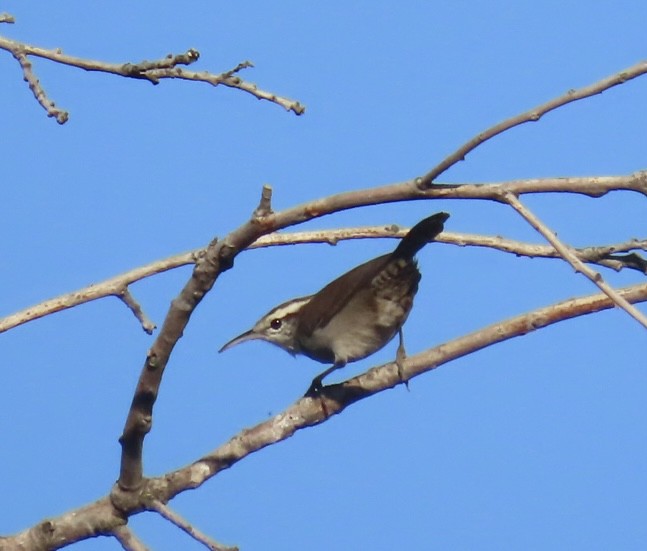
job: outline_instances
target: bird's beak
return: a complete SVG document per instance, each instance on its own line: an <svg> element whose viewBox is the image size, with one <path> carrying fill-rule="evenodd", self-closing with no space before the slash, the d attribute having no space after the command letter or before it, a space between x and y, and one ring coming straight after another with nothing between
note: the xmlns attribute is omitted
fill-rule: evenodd
<svg viewBox="0 0 647 551"><path fill-rule="evenodd" d="M259 334L254 332L252 329L234 338L225 344L219 351L220 353L234 346L247 341L254 340L262 338Z"/></svg>

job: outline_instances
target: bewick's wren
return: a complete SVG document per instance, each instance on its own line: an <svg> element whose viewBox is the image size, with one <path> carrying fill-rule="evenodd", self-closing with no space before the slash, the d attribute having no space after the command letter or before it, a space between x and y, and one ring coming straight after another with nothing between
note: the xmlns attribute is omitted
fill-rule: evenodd
<svg viewBox="0 0 647 551"><path fill-rule="evenodd" d="M443 224L449 217L449 213L439 212L417 223L402 240L393 252L376 258L360 265L331 282L314 295L293 299L276 307L259 319L252 329L232 339L221 348L220 353L242 342L258 339L273 343L293 355L302 354L322 363L333 363L331 367L315 377L308 393L320 391L323 377L351 362L365 358L383 347L399 333L400 339L397 359L399 367L404 354L401 328L409 315L421 276L414 256L425 244L433 240L443 229Z"/></svg>

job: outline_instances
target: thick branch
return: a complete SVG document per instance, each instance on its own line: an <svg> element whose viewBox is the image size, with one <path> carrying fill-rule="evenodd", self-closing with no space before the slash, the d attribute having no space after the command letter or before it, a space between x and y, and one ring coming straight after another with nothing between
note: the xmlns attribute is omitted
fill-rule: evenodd
<svg viewBox="0 0 647 551"><path fill-rule="evenodd" d="M324 422L332 415L337 414L355 402L382 391L389 389L451 361L497 343L530 333L558 322L614 307L614 302L604 294L596 294L561 302L494 324L464 336L439 345L427 351L405 358L402 367L402 380L395 362L376 367L343 383L324 387L322 398L325 407L321 406L319 398L302 398L283 412L253 428L244 430L219 448L192 464L166 476L171 485L167 499L188 488L194 489L222 470L226 469L250 454L267 446L286 439L299 430ZM647 282L618 290L620 294L631 303L647 301Z"/></svg>
<svg viewBox="0 0 647 551"><path fill-rule="evenodd" d="M207 248L203 256L198 259L191 277L178 296L172 302L159 334L149 351L138 382L120 441L122 448L120 476L118 482L120 490L133 491L140 489L143 483L143 470L142 455L144 438L151 428L153 407L156 400L164 371L173 348L182 335L191 315L206 293L210 290L219 274L232 267L235 254L248 246L259 237L276 229L272 222L273 215L254 215L249 222L230 234L224 242L212 241ZM268 191L264 189L261 200L262 210L269 209Z"/></svg>
<svg viewBox="0 0 647 551"><path fill-rule="evenodd" d="M44 520L32 527L11 537L0 538L0 550L5 551L52 551L82 540L101 535L112 535L117 528L125 524L124 518L119 515L112 505L109 498L105 497L95 502L66 513L57 517Z"/></svg>
<svg viewBox="0 0 647 551"><path fill-rule="evenodd" d="M376 367L343 383L324 387L322 396L329 416L324 415L319 398L302 398L281 413L252 428L243 430L222 446L188 466L162 476L142 481L141 492L125 492L125 501L119 501L118 496L123 493L116 486L111 496L44 522L11 537L0 539L3 551L50 551L71 543L99 535L112 535L117 527L124 524L124 518L142 511L153 509L152 499L165 503L181 492L196 488L218 473L264 447L285 440L300 430L323 422L355 402L391 388L449 362L494 344L526 334L562 321L612 308L614 304L605 294L595 294L561 302L500 322L407 358L402 363L402 381L395 362ZM620 294L631 303L647 302L647 282L618 290ZM119 514L113 503L119 503Z"/></svg>

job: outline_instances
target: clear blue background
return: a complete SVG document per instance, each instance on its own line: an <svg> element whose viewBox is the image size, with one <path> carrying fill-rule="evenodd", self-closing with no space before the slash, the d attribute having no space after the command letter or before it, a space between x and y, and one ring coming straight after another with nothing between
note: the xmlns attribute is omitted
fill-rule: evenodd
<svg viewBox="0 0 647 551"><path fill-rule="evenodd" d="M200 2L66 3L4 2L18 24L0 28L8 36L78 56L120 62L154 59L195 46L202 54L197 70L224 71L249 58L257 67L240 75L267 90L303 101L309 111L300 118L236 90L167 80L159 85L81 71L34 58L34 68L51 98L71 113L69 124L58 126L35 102L13 57L0 54L2 102L2 198L0 202L0 316L177 252L199 247L245 222L257 204L262 183L272 183L276 210L337 192L399 181L424 173L464 141L493 124L574 88L587 85L647 57L645 2L560 2ZM647 549L647 378L644 329L621 311L609 311L561 324L474 354L412 381L410 393L401 387L360 403L322 425L254 455L170 504L200 529L243 550L414 549ZM119 300L109 298L41 319L0 335L0 473L0 534L12 533L106 495L118 475L119 437L150 339ZM217 349L277 302L314 291L355 264L392 248L388 240L258 250L241 255L198 308L166 371L145 451L145 474L153 476L184 465L295 401L322 366L255 342L218 356ZM646 168L647 76L558 111L488 142L440 179L446 182L494 181L534 177L626 174ZM419 255L424 279L404 334L412 354L505 318L597 289L561 261L520 258L486 250L432 245ZM598 200L557 194L523 199L568 242L578 247L645 237L645 197L620 191ZM436 201L381 206L351 211L310 222L303 229L369 224L411 224L439 209L453 213L447 230L543 241L510 209L492 203ZM131 290L157 324L191 272L187 267L135 284ZM131 527L154 550L203 548L153 513L132 518ZM394 357L395 342L378 354L339 373L338 380ZM77 544L75 550L119 549L115 540L100 538ZM645 280L640 274L602 272L616 287Z"/></svg>

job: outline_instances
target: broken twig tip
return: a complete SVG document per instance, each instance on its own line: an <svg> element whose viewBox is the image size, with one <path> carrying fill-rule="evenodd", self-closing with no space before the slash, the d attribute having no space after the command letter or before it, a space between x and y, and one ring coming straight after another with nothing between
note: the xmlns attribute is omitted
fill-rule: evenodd
<svg viewBox="0 0 647 551"><path fill-rule="evenodd" d="M264 184L262 190L260 202L257 208L254 212L254 218L261 218L269 215L273 212L271 207L272 191L272 187L268 184Z"/></svg>

